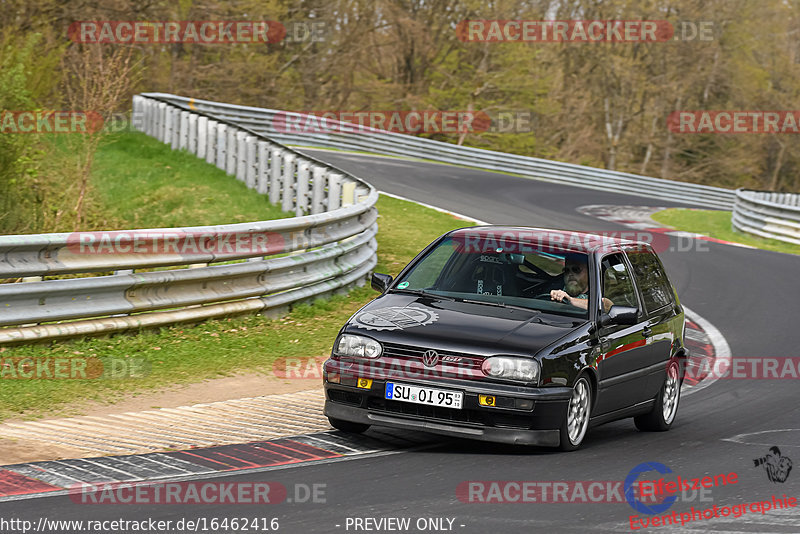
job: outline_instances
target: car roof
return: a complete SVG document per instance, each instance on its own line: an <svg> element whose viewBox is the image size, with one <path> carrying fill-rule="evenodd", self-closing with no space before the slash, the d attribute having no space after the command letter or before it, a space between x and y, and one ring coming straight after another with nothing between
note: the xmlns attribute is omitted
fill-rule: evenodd
<svg viewBox="0 0 800 534"><path fill-rule="evenodd" d="M458 229L447 233L452 238L462 240L466 243L480 243L486 246L490 243L496 243L498 247L503 243L519 243L539 247L558 249L571 252L592 253L599 253L619 250L622 245L647 245L643 243L606 235L592 233L533 227L494 225L486 225Z"/></svg>

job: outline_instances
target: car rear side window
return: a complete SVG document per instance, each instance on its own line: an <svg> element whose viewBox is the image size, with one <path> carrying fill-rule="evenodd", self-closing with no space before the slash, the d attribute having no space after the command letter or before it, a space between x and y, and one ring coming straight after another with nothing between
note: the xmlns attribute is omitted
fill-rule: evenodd
<svg viewBox="0 0 800 534"><path fill-rule="evenodd" d="M667 279L660 262L653 252L643 247L635 247L626 250L641 291L646 311L650 313L672 303L673 295L670 283Z"/></svg>

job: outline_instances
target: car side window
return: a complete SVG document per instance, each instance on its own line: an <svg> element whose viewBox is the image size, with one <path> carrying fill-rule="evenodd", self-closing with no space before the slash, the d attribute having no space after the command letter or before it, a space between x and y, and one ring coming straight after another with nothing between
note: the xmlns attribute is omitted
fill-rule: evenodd
<svg viewBox="0 0 800 534"><path fill-rule="evenodd" d="M673 294L671 286L655 253L643 247L635 247L626 250L643 297L645 308L648 314L673 302Z"/></svg>
<svg viewBox="0 0 800 534"><path fill-rule="evenodd" d="M604 258L601 265L602 283L602 293L603 299L608 299L614 305L634 307L638 309L639 305L636 293L629 270L621 254L614 254Z"/></svg>

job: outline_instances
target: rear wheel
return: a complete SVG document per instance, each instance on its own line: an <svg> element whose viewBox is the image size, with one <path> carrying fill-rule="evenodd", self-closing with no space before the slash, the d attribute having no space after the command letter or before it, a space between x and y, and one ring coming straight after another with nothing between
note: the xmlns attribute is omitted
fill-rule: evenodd
<svg viewBox="0 0 800 534"><path fill-rule="evenodd" d="M677 361L672 361L668 366L665 382L661 390L657 396L653 409L650 413L635 417L634 422L637 428L642 431L665 431L669 429L674 421L677 413L680 397L680 368Z"/></svg>
<svg viewBox="0 0 800 534"><path fill-rule="evenodd" d="M566 451L572 451L578 449L582 443L588 428L592 397L591 388L589 383L585 376L581 376L576 382L573 388L572 395L569 402L566 416L560 429L560 449Z"/></svg>
<svg viewBox="0 0 800 534"><path fill-rule="evenodd" d="M328 417L329 422L331 425L333 427L344 432L353 433L362 433L366 431L371 425L360 423L352 422L330 417Z"/></svg>

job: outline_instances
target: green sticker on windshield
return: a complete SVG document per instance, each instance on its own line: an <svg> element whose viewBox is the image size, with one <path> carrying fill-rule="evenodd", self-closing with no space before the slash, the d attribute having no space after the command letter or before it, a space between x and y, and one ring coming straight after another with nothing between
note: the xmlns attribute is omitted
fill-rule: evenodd
<svg viewBox="0 0 800 534"><path fill-rule="evenodd" d="M397 288L400 289L404 289L409 286L409 282L403 282L399 284L398 284Z"/></svg>

